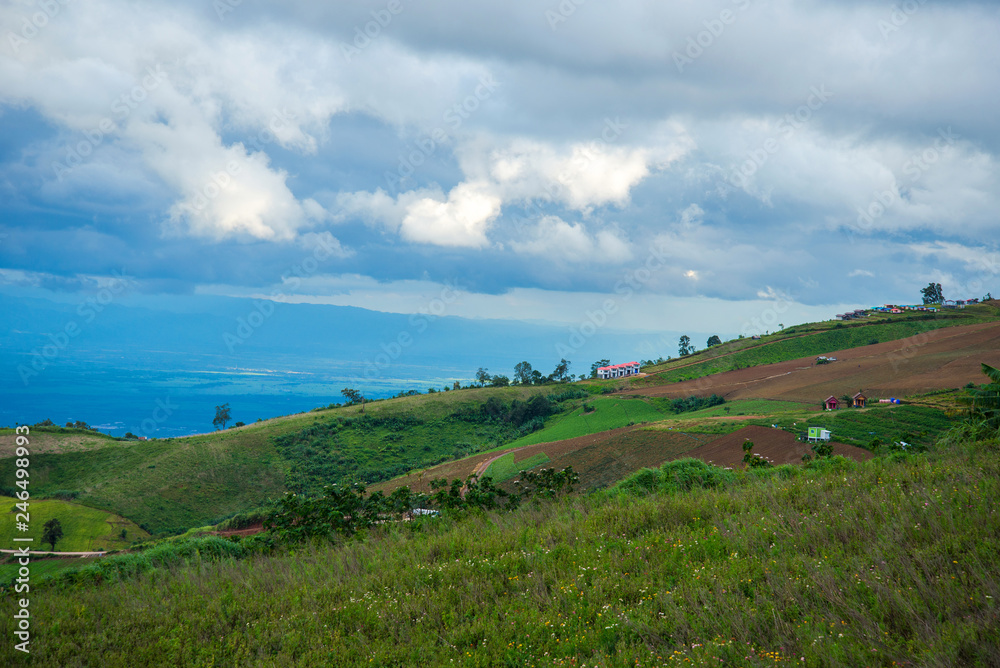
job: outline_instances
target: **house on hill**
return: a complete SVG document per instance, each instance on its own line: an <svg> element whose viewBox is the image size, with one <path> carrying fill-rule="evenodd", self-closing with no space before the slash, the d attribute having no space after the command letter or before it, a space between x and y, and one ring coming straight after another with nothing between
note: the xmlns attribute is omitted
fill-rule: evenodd
<svg viewBox="0 0 1000 668"><path fill-rule="evenodd" d="M621 364L607 366L597 368L597 375L599 379L608 379L621 377L631 375L635 375L639 373L640 366L639 362L630 362Z"/></svg>
<svg viewBox="0 0 1000 668"><path fill-rule="evenodd" d="M867 397L860 391L852 396L852 407L859 408L865 408L867 400Z"/></svg>
<svg viewBox="0 0 1000 668"><path fill-rule="evenodd" d="M835 396L831 396L826 399L824 403L826 410L836 410L839 404L839 400Z"/></svg>
<svg viewBox="0 0 1000 668"><path fill-rule="evenodd" d="M808 431L807 438L808 442L829 441L831 438L831 431L818 427L808 427Z"/></svg>

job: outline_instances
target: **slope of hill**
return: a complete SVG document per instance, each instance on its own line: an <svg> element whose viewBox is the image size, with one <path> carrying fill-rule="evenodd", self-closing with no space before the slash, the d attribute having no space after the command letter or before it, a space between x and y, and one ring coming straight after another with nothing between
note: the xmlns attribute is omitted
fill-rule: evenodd
<svg viewBox="0 0 1000 668"><path fill-rule="evenodd" d="M19 500L0 495L0 513L5 519L0 525L0 543L5 549L16 545L12 538L33 538L31 550L49 550L50 546L42 543L43 525L51 519L58 519L64 534L56 543L56 550L63 552L81 552L122 549L134 543L148 538L149 534L132 522L120 516L78 504L56 499L31 500L29 507L29 530L25 532L18 531L14 522L15 514L22 511L15 507Z"/></svg>
<svg viewBox="0 0 1000 668"><path fill-rule="evenodd" d="M678 382L668 382L662 375L645 378L646 386L625 390L626 394L649 396L684 397L694 395L718 394L728 399L763 398L802 402L817 405L830 395L852 394L862 389L873 398L909 395L981 382L980 363L1000 365L1000 322L935 329L895 341L839 350L824 349L823 354L838 358L836 362L818 365L814 357L805 357Z"/></svg>
<svg viewBox="0 0 1000 668"><path fill-rule="evenodd" d="M325 483L351 479L374 481L414 470L410 482L429 466L440 465L436 472L447 477L466 477L492 448L547 444L646 421L684 418L670 415L662 402L608 396L585 399L598 410L584 413L581 399L564 400L540 430L521 435L522 422L508 423L496 410L509 413L514 403L571 389L599 392L609 384L590 381L576 385L468 389L406 397L355 406L326 409L265 421L222 432L177 439L125 443L97 435L35 430L32 466L33 492L42 495L65 489L77 492L81 503L126 517L155 533L178 533L250 509L291 489L317 491ZM840 358L834 363L817 367L811 357L688 381L632 388L629 394L680 398L692 395L724 394L729 399L782 399L787 403L753 404L777 421L779 413L788 412L788 423L807 418L796 406L816 406L825 396L864 389L872 395L916 392L980 381L979 361L1000 365L1000 323L938 328L908 339L841 351L823 350ZM627 435L608 433L591 443L525 449L512 463L543 455L555 466L572 465L583 473L588 486L605 486L632 471L682 454L681 441L661 443L656 435L635 432ZM734 403L732 415L719 406L696 421L676 421L677 431L730 431L739 427L727 420L751 409ZM12 431L0 432L0 479L12 479ZM829 322L814 326L821 337L840 331ZM862 325L844 328L856 332L884 325ZM660 374L644 381L658 384L669 376ZM491 400L494 413L481 412ZM934 324L962 322L942 319Z"/></svg>
<svg viewBox="0 0 1000 668"><path fill-rule="evenodd" d="M801 463L803 456L812 454L809 444L800 441L792 434L780 429L751 425L715 439L706 444L685 453L685 457L695 458L720 467L740 467L745 453L742 448L745 441L750 439L754 444L753 453L759 455L776 465ZM860 461L867 461L874 456L871 451L831 440L834 454Z"/></svg>
<svg viewBox="0 0 1000 668"><path fill-rule="evenodd" d="M928 333L937 329L989 322L1000 320L1000 301L993 301L960 310L932 314L909 312L897 315L880 315L876 318L858 321L813 323L791 327L756 340L744 338L730 341L660 365L644 368L647 377L628 381L631 387L640 387L700 378L707 375L824 354L834 350L847 349L882 342L887 342Z"/></svg>
<svg viewBox="0 0 1000 668"><path fill-rule="evenodd" d="M518 436L518 431L493 422L453 418L456 413L479 410L488 398L509 407L512 403L565 390L557 386L484 388L406 397L354 406L314 411L193 437L144 441L120 441L99 435L84 438L75 432L56 428L32 429L31 441L40 443L41 452L33 451L31 467L33 495L47 495L63 489L77 492L79 502L127 517L153 533L180 533L191 527L204 526L282 495L288 489L319 491L322 481L336 482L345 478L376 480L497 446ZM13 480L14 458L9 455L0 460L0 480ZM0 432L0 452L14 453L14 430Z"/></svg>
<svg viewBox="0 0 1000 668"><path fill-rule="evenodd" d="M303 666L420 665L769 665L785 663L808 666L993 665L1000 663L1000 580L995 557L1000 528L994 500L1000 492L1000 445L996 440L860 463L838 460L755 473L734 473L717 489L680 492L633 496L598 495L520 508L517 512L448 516L380 526L349 543L322 543L236 561L193 557L189 565L149 573L121 582L75 586L33 597L32 653L39 665L102 666L175 665ZM13 642L0 645L0 663L15 664ZM15 619L0 617L0 632L10 637ZM81 610L100 611L100 624Z"/></svg>

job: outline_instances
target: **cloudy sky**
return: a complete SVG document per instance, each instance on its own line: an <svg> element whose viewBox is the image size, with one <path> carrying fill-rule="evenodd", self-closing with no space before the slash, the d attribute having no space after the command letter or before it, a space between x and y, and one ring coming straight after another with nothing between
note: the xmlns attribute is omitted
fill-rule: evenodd
<svg viewBox="0 0 1000 668"><path fill-rule="evenodd" d="M150 301L165 295L263 295L291 301L353 305L407 314L447 295L451 315L579 323L603 310L620 328L716 330L733 336L762 314L786 322L831 317L840 307L919 299L918 289L934 280L956 299L999 292L1000 8L993 2L755 0L424 2L409 0L339 3L314 1L1 0L0 13L0 283L5 289L73 295L126 270Z"/></svg>

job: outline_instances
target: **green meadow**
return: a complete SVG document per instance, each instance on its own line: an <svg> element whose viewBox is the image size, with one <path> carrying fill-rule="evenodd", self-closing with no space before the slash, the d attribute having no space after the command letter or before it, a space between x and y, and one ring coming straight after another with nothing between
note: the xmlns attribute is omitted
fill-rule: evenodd
<svg viewBox="0 0 1000 668"><path fill-rule="evenodd" d="M640 423L660 420L668 416L668 413L654 406L652 402L642 399L628 399L621 397L595 397L585 402L595 410L586 413L582 406L551 419L544 429L511 442L505 447L514 447L567 439Z"/></svg>
<svg viewBox="0 0 1000 668"><path fill-rule="evenodd" d="M862 465L835 457L801 466L710 474L683 461L640 473L607 492L527 505L513 512L443 513L441 517L380 525L349 540L302 544L263 553L217 539L161 567L146 566L103 581L64 578L32 592L33 656L36 665L85 666L98 656L102 666L170 665L313 666L535 666L794 665L817 666L992 666L1000 662L1000 591L995 546L1000 540L1000 519L993 504L1000 490L1000 440L941 444L927 453L879 457ZM0 661L14 665L12 642L0 645ZM4 615L0 628L9 637L13 620Z"/></svg>
<svg viewBox="0 0 1000 668"><path fill-rule="evenodd" d="M0 527L0 545L7 546L14 545L13 538L32 538L31 550L51 550L50 544L42 544L43 524L52 519L58 519L64 534L56 543L56 552L78 552L121 549L135 542L147 539L150 535L133 522L104 511L56 499L29 500L29 530L24 532L17 530L15 519L17 514L22 512L15 505L21 502L14 498L0 496L0 513L3 517ZM121 534L123 530L127 533L124 539Z"/></svg>

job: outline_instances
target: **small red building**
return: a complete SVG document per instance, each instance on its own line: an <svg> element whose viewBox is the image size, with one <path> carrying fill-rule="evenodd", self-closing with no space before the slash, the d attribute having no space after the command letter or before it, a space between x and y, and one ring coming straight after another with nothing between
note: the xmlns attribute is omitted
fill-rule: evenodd
<svg viewBox="0 0 1000 668"><path fill-rule="evenodd" d="M859 391L859 392L852 396L852 406L856 408L865 408L867 400L867 397Z"/></svg>
<svg viewBox="0 0 1000 668"><path fill-rule="evenodd" d="M839 402L836 397L832 395L826 399L824 403L827 410L835 410L838 408Z"/></svg>

